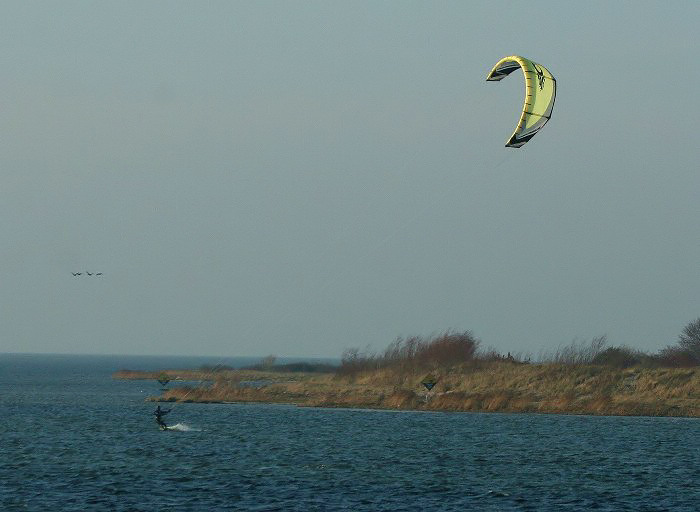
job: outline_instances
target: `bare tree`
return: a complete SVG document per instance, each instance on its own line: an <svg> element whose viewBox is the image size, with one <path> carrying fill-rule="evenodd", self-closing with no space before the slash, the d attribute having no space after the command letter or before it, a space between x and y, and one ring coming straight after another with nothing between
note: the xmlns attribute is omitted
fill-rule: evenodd
<svg viewBox="0 0 700 512"><path fill-rule="evenodd" d="M688 352L699 365L700 363L700 317L699 317L685 326L679 337L678 345L684 350Z"/></svg>

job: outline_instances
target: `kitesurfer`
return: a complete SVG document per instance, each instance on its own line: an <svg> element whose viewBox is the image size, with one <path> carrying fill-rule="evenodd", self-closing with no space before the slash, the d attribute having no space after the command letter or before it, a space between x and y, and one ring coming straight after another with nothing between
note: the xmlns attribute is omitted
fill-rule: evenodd
<svg viewBox="0 0 700 512"><path fill-rule="evenodd" d="M160 427L164 430L167 429L167 426L163 419L163 416L169 413L171 409L165 410L160 408L159 404L153 414L156 416L156 421Z"/></svg>

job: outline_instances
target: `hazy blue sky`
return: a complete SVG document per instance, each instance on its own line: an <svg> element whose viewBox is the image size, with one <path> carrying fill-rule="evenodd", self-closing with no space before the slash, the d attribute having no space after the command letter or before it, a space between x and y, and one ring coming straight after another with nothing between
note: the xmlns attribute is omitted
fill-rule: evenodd
<svg viewBox="0 0 700 512"><path fill-rule="evenodd" d="M684 325L700 315L700 146L698 138L700 70L694 60L700 44L700 2L642 2L626 2L141 2L3 2L0 14L0 352L335 356L352 346L382 348L398 336L426 335L446 329L467 330L499 350L533 352L606 333L611 342L653 351L673 342ZM519 117L525 88L520 72L496 84L484 79L501 56L520 54L546 65L557 78L558 90L552 121L522 150L503 148ZM103 278L72 277L71 271L104 271Z"/></svg>

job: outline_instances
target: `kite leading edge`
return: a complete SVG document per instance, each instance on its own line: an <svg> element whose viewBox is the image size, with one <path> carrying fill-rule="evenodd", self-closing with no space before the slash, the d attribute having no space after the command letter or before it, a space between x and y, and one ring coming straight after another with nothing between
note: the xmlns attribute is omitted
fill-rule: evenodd
<svg viewBox="0 0 700 512"><path fill-rule="evenodd" d="M550 119L556 95L556 80L545 67L526 58L519 56L508 56L500 60L493 68L487 77L487 81L499 81L517 69L522 69L524 75L526 88L525 100L522 113L515 131L507 142L506 147L520 148L536 134Z"/></svg>

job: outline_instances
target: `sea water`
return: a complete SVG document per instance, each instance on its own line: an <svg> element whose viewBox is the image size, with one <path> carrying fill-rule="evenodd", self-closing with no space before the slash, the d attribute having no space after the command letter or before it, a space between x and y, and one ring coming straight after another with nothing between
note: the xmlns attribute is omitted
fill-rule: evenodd
<svg viewBox="0 0 700 512"><path fill-rule="evenodd" d="M0 354L0 510L122 511L313 510L423 511L438 510L647 510L700 511L700 419L411 412L307 408L284 405L178 404L166 418L177 430L159 431L152 414L155 405L144 398L160 393L156 382L112 380L111 373L120 369L160 370L222 363L204 358L177 358ZM240 365L242 360L230 360L225 364Z"/></svg>

